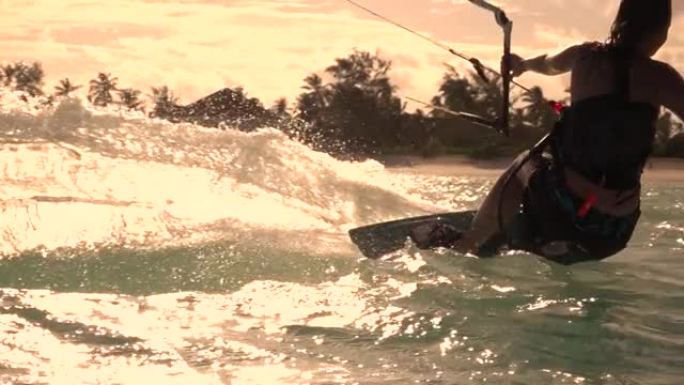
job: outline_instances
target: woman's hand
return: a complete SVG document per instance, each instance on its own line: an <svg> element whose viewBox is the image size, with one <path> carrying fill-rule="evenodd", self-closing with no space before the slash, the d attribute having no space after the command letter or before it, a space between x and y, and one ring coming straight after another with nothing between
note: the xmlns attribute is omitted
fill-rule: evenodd
<svg viewBox="0 0 684 385"><path fill-rule="evenodd" d="M511 54L510 56L511 74L513 77L517 77L528 71L527 65L526 64L526 60L519 56L515 54Z"/></svg>

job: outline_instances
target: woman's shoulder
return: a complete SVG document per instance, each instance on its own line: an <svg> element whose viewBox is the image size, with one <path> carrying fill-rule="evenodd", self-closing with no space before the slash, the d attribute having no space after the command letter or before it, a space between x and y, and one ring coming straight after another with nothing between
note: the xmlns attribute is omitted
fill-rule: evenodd
<svg viewBox="0 0 684 385"><path fill-rule="evenodd" d="M668 63L649 58L644 64L644 66L647 77L654 88L658 90L661 104L671 107L672 103L671 99L681 99L684 88L684 80L678 70ZM680 110L678 113L682 113Z"/></svg>
<svg viewBox="0 0 684 385"><path fill-rule="evenodd" d="M587 41L589 42L580 43L576 45L576 49L581 53L586 54L593 54L604 53L608 51L608 46L604 43L596 41Z"/></svg>
<svg viewBox="0 0 684 385"><path fill-rule="evenodd" d="M680 78L679 72L672 66L666 62L657 60L649 57L642 56L634 59L634 64L638 71L642 76L646 76L651 80L652 84L657 84L659 83L666 87L669 84L675 79Z"/></svg>
<svg viewBox="0 0 684 385"><path fill-rule="evenodd" d="M609 50L606 44L598 42L592 41L580 43L572 47L571 50L574 51L574 55L576 59L576 62L588 61L600 59L604 57Z"/></svg>
<svg viewBox="0 0 684 385"><path fill-rule="evenodd" d="M642 100L657 106L665 106L672 109L672 99L681 98L682 90L677 85L682 83L681 74L668 63L644 56L640 56L633 59L633 79L635 92L640 95Z"/></svg>
<svg viewBox="0 0 684 385"><path fill-rule="evenodd" d="M644 58L644 64L646 65L654 71L658 72L661 76L675 76L679 77L680 75L679 73L673 66L666 62L657 60L650 58Z"/></svg>
<svg viewBox="0 0 684 385"><path fill-rule="evenodd" d="M607 49L607 45L604 43L596 41L589 41L582 43L578 44L579 47L590 52L602 51Z"/></svg>

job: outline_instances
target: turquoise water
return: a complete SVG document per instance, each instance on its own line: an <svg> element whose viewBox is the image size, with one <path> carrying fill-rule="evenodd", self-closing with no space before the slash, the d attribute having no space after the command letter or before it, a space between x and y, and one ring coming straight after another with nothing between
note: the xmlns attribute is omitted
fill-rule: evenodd
<svg viewBox="0 0 684 385"><path fill-rule="evenodd" d="M377 261L363 259L346 238L348 228L407 215L475 208L493 182L492 178L462 178L388 170L376 162L346 163L315 153L269 129L254 133L222 132L156 121L116 111L91 111L67 102L53 113L5 107L0 116L2 171L0 288L0 383L59 384L408 384L680 384L684 371L684 185L658 182L645 185L642 219L628 250L606 261L564 267L515 251L495 259L481 260L448 252L423 252L411 247Z"/></svg>

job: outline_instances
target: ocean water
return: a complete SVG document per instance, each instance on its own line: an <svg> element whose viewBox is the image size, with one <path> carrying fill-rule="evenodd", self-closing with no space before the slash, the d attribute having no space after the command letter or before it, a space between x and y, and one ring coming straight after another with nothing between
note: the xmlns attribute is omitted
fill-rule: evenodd
<svg viewBox="0 0 684 385"><path fill-rule="evenodd" d="M410 247L377 261L364 259L347 238L346 231L360 225L412 215L475 208L493 182L492 178L456 177L400 172L371 161L361 163L343 162L315 152L270 128L247 134L158 121L114 109L98 111L83 107L78 100L66 100L52 110L44 110L4 92L0 99L0 383L8 384L563 384L681 384L684 377L684 185L660 182L645 184L642 219L628 250L606 261L565 267L517 251L486 261L446 251L426 252Z"/></svg>

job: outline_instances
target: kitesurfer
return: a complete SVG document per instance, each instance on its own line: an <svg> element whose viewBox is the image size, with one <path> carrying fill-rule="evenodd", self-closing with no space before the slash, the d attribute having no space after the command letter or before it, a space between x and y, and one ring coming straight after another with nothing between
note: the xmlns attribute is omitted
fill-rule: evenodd
<svg viewBox="0 0 684 385"><path fill-rule="evenodd" d="M528 71L549 75L571 73L571 106L565 109L543 150L520 155L499 179L480 207L472 226L453 247L458 250L483 255L494 251L503 244L537 253L562 263L601 259L615 254L625 247L640 216L641 173L654 143L656 122L661 107L665 107L684 119L684 81L679 73L669 65L652 58L666 42L672 19L672 0L622 0L608 40L604 43L593 42L576 45L553 56L545 55L526 60L516 55L509 58L512 76L519 76Z"/></svg>

